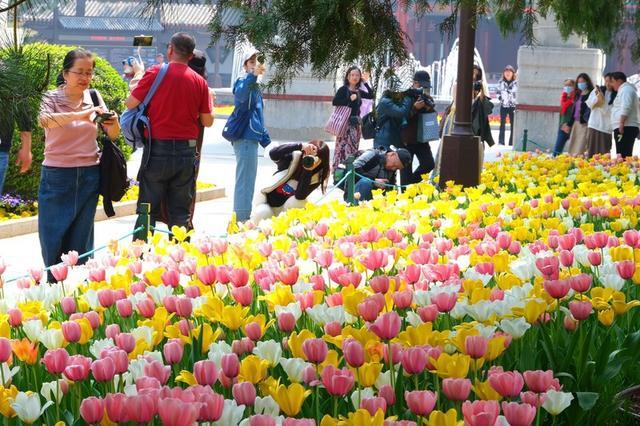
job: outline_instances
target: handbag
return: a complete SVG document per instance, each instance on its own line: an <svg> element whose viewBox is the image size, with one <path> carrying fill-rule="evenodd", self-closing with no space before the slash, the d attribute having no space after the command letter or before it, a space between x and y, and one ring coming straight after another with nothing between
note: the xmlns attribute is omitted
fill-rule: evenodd
<svg viewBox="0 0 640 426"><path fill-rule="evenodd" d="M439 127L437 112L433 112L427 113L420 114L420 118L418 123L417 142L422 143L426 143L435 140L439 139L440 129L440 125Z"/></svg>
<svg viewBox="0 0 640 426"><path fill-rule="evenodd" d="M145 146L147 139L144 135L145 127L148 132L148 140L151 141L151 124L147 114L148 106L158 87L162 81L170 65L165 63L161 67L150 88L145 97L144 101L134 108L125 110L120 118L120 124L122 133L127 143L134 149Z"/></svg>
<svg viewBox="0 0 640 426"><path fill-rule="evenodd" d="M362 138L366 140L369 139L374 139L378 129L377 122L375 115L375 110L371 111L362 118Z"/></svg>
<svg viewBox="0 0 640 426"><path fill-rule="evenodd" d="M337 137L340 137L344 135L347 129L351 112L351 108L347 106L336 106L325 126L325 131Z"/></svg>

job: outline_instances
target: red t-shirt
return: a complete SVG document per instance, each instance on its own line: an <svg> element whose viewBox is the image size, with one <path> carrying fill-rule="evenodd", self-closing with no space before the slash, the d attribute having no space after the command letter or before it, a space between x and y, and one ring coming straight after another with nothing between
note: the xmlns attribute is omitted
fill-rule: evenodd
<svg viewBox="0 0 640 426"><path fill-rule="evenodd" d="M162 81L158 87L149 105L148 114L151 123L152 137L156 139L197 139L200 129L199 113L211 113L209 88L205 80L185 64L177 63L171 63ZM131 93L133 97L142 103L160 69L160 65L155 65L147 70L135 89Z"/></svg>

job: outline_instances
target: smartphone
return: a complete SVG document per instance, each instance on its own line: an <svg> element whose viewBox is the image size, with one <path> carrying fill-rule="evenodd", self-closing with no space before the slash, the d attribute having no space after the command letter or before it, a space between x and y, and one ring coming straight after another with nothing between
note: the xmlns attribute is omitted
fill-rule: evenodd
<svg viewBox="0 0 640 426"><path fill-rule="evenodd" d="M97 114L93 121L98 124L102 124L103 122L112 118L115 114L112 112L104 112L106 113Z"/></svg>
<svg viewBox="0 0 640 426"><path fill-rule="evenodd" d="M136 47L140 47L140 46L144 47L151 46L153 42L153 36L149 36L142 35L138 36L134 36L133 41L133 46Z"/></svg>

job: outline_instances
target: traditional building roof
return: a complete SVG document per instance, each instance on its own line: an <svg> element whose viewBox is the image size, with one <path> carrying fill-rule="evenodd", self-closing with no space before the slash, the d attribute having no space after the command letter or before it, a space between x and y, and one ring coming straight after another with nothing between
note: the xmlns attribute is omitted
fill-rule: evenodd
<svg viewBox="0 0 640 426"><path fill-rule="evenodd" d="M85 4L85 17L76 16L76 4L72 1L60 5L58 16L63 27L71 29L94 29L124 31L150 30L155 31L162 31L164 27L203 28L209 24L215 12L215 7L208 4L167 4L158 14L145 8L145 3L141 1L117 1L111 2L96 0L88 0ZM26 20L33 22L51 22L54 17L54 10L49 6L35 7L30 11L24 14Z"/></svg>

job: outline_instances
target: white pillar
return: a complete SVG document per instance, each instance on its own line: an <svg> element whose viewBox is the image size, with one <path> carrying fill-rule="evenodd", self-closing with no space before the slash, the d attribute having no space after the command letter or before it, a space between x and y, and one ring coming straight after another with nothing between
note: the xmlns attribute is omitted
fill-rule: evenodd
<svg viewBox="0 0 640 426"><path fill-rule="evenodd" d="M564 79L575 79L579 73L586 72L594 82L600 81L604 65L604 55L600 49L589 49L581 38L572 35L568 40L562 40L556 24L553 18L540 19L534 30L534 35L539 44L533 47L521 46L518 52L518 90L514 126L514 148L521 151L524 129L528 130L528 143L527 150L545 149L553 150L559 125L559 105Z"/></svg>

